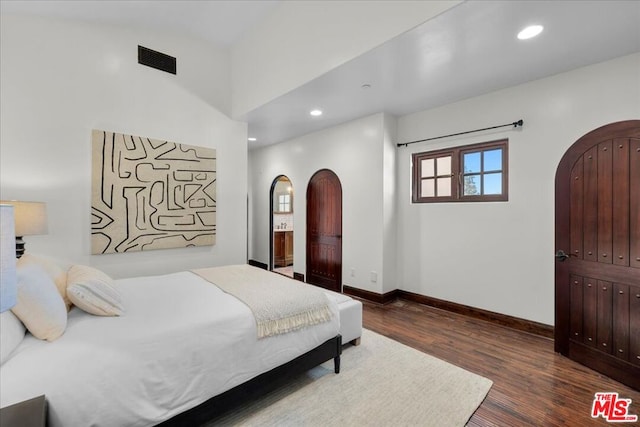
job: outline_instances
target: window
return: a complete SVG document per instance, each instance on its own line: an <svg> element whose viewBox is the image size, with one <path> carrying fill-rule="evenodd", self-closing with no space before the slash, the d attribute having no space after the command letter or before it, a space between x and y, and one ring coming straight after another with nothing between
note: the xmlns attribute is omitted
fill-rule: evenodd
<svg viewBox="0 0 640 427"><path fill-rule="evenodd" d="M278 211L281 212L290 212L291 210L291 198L290 194L282 194L278 195Z"/></svg>
<svg viewBox="0 0 640 427"><path fill-rule="evenodd" d="M507 165L508 157L508 140L490 142L413 154L412 158L413 170L413 203L420 203L472 201L508 201L508 169Z"/></svg>

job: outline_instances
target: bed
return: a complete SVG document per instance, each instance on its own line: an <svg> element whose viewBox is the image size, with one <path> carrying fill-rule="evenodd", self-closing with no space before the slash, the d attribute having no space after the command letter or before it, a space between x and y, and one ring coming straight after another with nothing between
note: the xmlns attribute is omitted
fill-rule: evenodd
<svg viewBox="0 0 640 427"><path fill-rule="evenodd" d="M184 425L203 416L208 417L234 400L260 391L263 385L292 372L301 372L333 358L338 372L341 349L339 305L358 316L352 300L337 293L326 298L331 317L326 321L299 329L258 339L254 315L247 305L193 272L184 271L172 274L116 280L113 284L122 297L127 312L118 317L95 316L76 308L69 310L65 334L50 343L28 334L0 368L0 408L44 393L48 403L49 426L117 426ZM350 342L361 332L361 305L359 323L352 321L346 330ZM244 266L231 267L256 274L256 267ZM279 276L274 273L259 271L267 277Z"/></svg>

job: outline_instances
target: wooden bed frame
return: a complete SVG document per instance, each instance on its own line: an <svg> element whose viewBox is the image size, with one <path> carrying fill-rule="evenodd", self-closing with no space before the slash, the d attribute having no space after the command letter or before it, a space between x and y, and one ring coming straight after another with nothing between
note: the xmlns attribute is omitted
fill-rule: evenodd
<svg viewBox="0 0 640 427"><path fill-rule="evenodd" d="M197 406L159 424L159 426L166 427L189 426L189 427L201 425L222 415L235 407L239 404L256 398L284 384L290 379L307 371L331 359L334 359L334 370L337 375L340 371L340 356L342 352L342 337L338 335L317 347L285 364L279 366L208 400Z"/></svg>

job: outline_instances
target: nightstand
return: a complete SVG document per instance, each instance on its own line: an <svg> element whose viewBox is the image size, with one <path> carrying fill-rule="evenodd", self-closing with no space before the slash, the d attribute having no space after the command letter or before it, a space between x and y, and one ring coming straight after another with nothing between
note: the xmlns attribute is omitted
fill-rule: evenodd
<svg viewBox="0 0 640 427"><path fill-rule="evenodd" d="M5 427L46 427L47 411L47 404L44 395L15 404L0 409L0 426Z"/></svg>

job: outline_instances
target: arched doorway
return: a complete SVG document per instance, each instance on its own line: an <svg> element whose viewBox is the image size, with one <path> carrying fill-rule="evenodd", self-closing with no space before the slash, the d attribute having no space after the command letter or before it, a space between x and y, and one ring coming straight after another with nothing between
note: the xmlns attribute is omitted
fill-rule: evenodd
<svg viewBox="0 0 640 427"><path fill-rule="evenodd" d="M287 176L279 175L272 183L270 193L271 206L270 213L270 270L292 277L293 277L293 235L294 231L293 214L293 187L291 182Z"/></svg>
<svg viewBox="0 0 640 427"><path fill-rule="evenodd" d="M339 292L342 290L342 190L340 181L336 174L326 168L315 173L310 180L307 189L307 205L306 282Z"/></svg>
<svg viewBox="0 0 640 427"><path fill-rule="evenodd" d="M640 389L640 120L631 120L606 125L584 135L567 150L557 169L555 185L556 241L555 297L555 350L570 358L634 388Z"/></svg>

